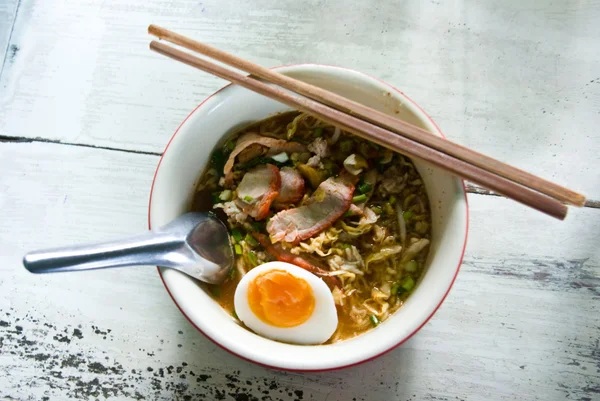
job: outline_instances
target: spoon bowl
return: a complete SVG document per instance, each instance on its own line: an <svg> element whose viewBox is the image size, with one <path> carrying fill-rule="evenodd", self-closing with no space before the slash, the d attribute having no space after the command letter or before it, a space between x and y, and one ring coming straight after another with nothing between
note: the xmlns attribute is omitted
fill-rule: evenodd
<svg viewBox="0 0 600 401"><path fill-rule="evenodd" d="M129 238L110 242L50 249L31 252L24 256L23 263L27 270L35 274L88 270L141 265L151 265L171 268L182 272L198 280L212 284L219 284L224 281L233 264L233 252L226 225L211 213L186 213L167 224L144 234Z"/></svg>

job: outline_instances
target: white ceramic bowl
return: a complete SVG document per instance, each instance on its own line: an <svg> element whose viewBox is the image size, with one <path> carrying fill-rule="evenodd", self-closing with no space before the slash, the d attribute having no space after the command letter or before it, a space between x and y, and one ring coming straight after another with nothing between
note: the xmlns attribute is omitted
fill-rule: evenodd
<svg viewBox="0 0 600 401"><path fill-rule="evenodd" d="M280 343L259 336L241 327L191 278L175 270L159 269L164 285L181 311L196 328L221 347L249 361L279 369L305 371L319 371L351 366L374 358L398 346L418 331L431 317L440 306L451 287L460 267L468 232L468 208L463 183L449 174L416 159L415 164L423 179L429 195L432 214L432 241L425 273L416 289L396 313L377 327L355 338L331 345L303 346ZM197 182L208 161L212 150L221 143L224 136L250 123L290 109L284 105L238 86L230 85L220 90L201 103L182 123L169 142L157 168L151 192L149 210L149 227L162 226L187 210ZM362 73L339 67L305 64L277 68L279 72L327 89L410 122L441 136L441 132L429 116L404 94L393 87Z"/></svg>

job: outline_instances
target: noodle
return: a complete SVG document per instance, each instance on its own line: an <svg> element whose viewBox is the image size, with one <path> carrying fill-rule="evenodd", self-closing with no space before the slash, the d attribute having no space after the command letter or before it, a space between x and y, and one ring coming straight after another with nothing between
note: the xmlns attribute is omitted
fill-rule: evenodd
<svg viewBox="0 0 600 401"><path fill-rule="evenodd" d="M277 160L270 158L268 151L258 152L261 156L243 163L234 162L234 173L228 178L231 185L224 187L223 173L214 162L205 171L197 188L197 199L208 199L208 202L194 201L195 210L212 210L235 231L232 241L239 246L242 255L236 255L235 273L213 295L224 308L233 313L233 294L238 281L253 267L276 258L252 238L252 233L268 234L266 221L282 210L293 210L310 204L315 189L326 180L346 174L355 179L352 206L342 215L309 237L293 244L281 241L278 245L284 251L321 266L339 284L331 288L334 301L338 308L339 325L329 343L346 340L367 331L385 320L401 307L413 290L422 274L428 253L431 233L431 220L429 203L423 182L411 160L357 137L304 113L289 112L259 122L243 130L230 139L229 144L245 133L257 131L260 135L302 144L306 150L283 154L279 151ZM276 167L293 169L295 174L304 178L300 180L302 191L292 202L273 202L265 220L257 220L248 200L238 196L238 187L248 169L267 163ZM231 145L215 151L213 156L219 153L221 166L231 150Z"/></svg>

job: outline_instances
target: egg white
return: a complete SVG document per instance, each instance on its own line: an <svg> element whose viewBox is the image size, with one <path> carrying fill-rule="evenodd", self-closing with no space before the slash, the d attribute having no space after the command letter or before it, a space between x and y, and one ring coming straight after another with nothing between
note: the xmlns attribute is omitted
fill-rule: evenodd
<svg viewBox="0 0 600 401"><path fill-rule="evenodd" d="M306 345L311 344L321 344L328 340L335 331L338 324L338 318L333 296L329 288L321 279L309 272L297 266L283 262L268 262L253 269L244 276L238 284L234 297L234 303L236 314L241 321L258 335L275 340L289 343ZM313 313L306 321L299 325L292 327L284 328L273 326L263 321L254 314L248 302L248 285L258 276L272 270L286 271L294 276L305 280L312 289L315 302Z"/></svg>

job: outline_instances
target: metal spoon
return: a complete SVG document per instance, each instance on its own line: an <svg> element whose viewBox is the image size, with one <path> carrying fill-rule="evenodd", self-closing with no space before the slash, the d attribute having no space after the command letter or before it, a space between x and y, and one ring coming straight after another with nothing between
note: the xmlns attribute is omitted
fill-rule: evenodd
<svg viewBox="0 0 600 401"><path fill-rule="evenodd" d="M177 218L165 226L135 237L99 244L75 246L30 252L24 256L23 263L27 270L34 274L90 270L139 265L152 265L172 268L204 282L215 284L223 282L233 264L233 252L226 226L212 214L204 213L187 213Z"/></svg>

